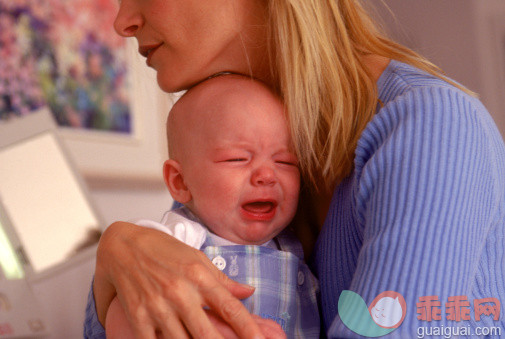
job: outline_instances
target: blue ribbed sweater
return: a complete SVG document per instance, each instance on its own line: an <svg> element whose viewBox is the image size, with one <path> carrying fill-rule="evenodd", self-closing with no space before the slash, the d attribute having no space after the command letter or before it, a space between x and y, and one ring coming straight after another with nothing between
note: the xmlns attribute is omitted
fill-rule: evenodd
<svg viewBox="0 0 505 339"><path fill-rule="evenodd" d="M391 289L403 295L407 304L407 314L402 325L388 336L402 338L415 337L419 326L450 326L479 327L500 326L505 337L505 314L500 314L500 321L492 321L490 316L483 316L480 322L474 321L473 300L489 297L498 298L505 306L505 149L502 138L487 111L479 101L445 82L403 63L392 61L378 81L379 98L383 104L363 132L356 147L353 173L335 189L329 212L317 242L314 254L314 266L321 285L321 295L324 324L331 337L352 337L356 335L345 327L338 316L337 305L341 290L351 290L361 295L368 306L379 293ZM450 296L467 296L471 306L471 321L456 322L447 320L445 304ZM417 303L419 297L437 295L441 303L441 320L429 322L417 320Z"/></svg>

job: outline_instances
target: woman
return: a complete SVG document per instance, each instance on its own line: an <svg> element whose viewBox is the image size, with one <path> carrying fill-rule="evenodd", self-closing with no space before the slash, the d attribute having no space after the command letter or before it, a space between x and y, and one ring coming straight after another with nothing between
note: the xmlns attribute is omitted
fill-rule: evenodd
<svg viewBox="0 0 505 339"><path fill-rule="evenodd" d="M469 304L485 298L505 299L503 252L505 235L505 178L505 146L496 128L483 106L464 89L440 75L436 68L420 56L382 36L359 4L353 0L185 0L122 0L115 26L118 34L138 39L140 52L157 72L158 83L164 91L172 92L188 88L220 72L234 72L258 78L280 93L285 102L302 173L310 193L301 204L309 210L308 219L321 230L313 252L315 270L321 285L322 316L329 337L346 337L357 335L347 328L337 314L338 299L343 290L355 291L368 305L383 291L395 291L405 298L407 310L403 323L391 334L401 337L414 336L422 326L431 326L425 310L437 320L436 326L467 326L473 330L479 326L505 326L488 316L467 318L469 310L463 300L463 322L452 322L449 297L464 296ZM219 337L216 328L224 329L228 323L239 337L262 337L261 330L237 300L247 296L253 291L232 282L217 271L201 253L156 232L124 223L115 223L108 228L101 239L97 255L97 264L86 324L89 337L93 328L101 329L95 317L103 323L108 305L117 292L139 338L154 338L157 332L170 337ZM423 308L424 296L435 296L441 306ZM203 310L202 305L209 305L210 311Z"/></svg>

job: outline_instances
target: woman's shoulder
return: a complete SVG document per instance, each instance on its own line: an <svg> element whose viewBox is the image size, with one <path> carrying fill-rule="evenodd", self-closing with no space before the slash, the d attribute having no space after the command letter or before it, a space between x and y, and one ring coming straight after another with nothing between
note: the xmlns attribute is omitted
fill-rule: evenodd
<svg viewBox="0 0 505 339"><path fill-rule="evenodd" d="M361 134L355 153L355 167L358 177L361 170L372 158L385 160L400 154L414 154L427 165L433 159L439 157L442 150L448 150L447 157L466 154L462 149L462 145L466 145L480 154L487 154L489 160L493 160L493 166L505 170L505 148L502 137L489 113L478 99L459 88L439 78L422 71L412 66L392 60L378 81L380 104L375 115ZM460 154L455 152L461 150Z"/></svg>
<svg viewBox="0 0 505 339"><path fill-rule="evenodd" d="M448 128L452 126L461 130L482 130L498 145L503 143L501 136L492 118L482 103L475 97L446 81L407 64L392 60L378 81L379 103L376 113L363 132L358 145L369 144L372 139L374 143L378 143L390 137L392 133L421 133L430 135L438 128Z"/></svg>
<svg viewBox="0 0 505 339"><path fill-rule="evenodd" d="M378 92L379 98L383 104L391 102L408 93L425 90L434 89L443 89L461 91L446 81L411 65L400 62L392 59L377 82ZM471 96L462 91L460 93L466 95L470 98Z"/></svg>
<svg viewBox="0 0 505 339"><path fill-rule="evenodd" d="M463 89L464 87L452 79L448 78L444 79L428 73L411 65L400 62L392 59L389 64L377 82L378 96L381 106L378 110L376 116L379 116L385 112L398 110L406 113L411 112L420 107L428 114L444 108L448 112L454 107L460 110L467 111L473 111L492 121L489 114L484 106L479 99ZM467 105L464 107L457 107L462 105Z"/></svg>

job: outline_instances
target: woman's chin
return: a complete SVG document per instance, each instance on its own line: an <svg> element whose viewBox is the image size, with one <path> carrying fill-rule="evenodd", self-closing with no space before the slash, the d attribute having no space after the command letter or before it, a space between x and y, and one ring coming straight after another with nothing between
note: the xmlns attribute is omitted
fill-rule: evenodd
<svg viewBox="0 0 505 339"><path fill-rule="evenodd" d="M169 77L163 74L163 72L157 72L157 81L158 85L162 91L169 93L175 93L188 88L186 87L185 89L181 82L179 82L174 79L174 77Z"/></svg>
<svg viewBox="0 0 505 339"><path fill-rule="evenodd" d="M206 79L209 76L205 75L195 74L191 75L186 72L183 72L171 69L169 70L161 68L162 69L157 69L157 74L156 74L158 86L165 92L170 93L175 93L183 91L188 89L202 81Z"/></svg>
<svg viewBox="0 0 505 339"><path fill-rule="evenodd" d="M171 70L158 69L156 75L158 85L162 91L169 93L174 93L186 90L191 87L193 82L186 76L180 72L178 72Z"/></svg>

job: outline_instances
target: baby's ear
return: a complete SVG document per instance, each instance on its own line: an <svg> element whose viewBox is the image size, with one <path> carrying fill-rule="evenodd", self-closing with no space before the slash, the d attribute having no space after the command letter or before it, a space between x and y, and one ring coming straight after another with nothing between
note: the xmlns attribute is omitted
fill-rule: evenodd
<svg viewBox="0 0 505 339"><path fill-rule="evenodd" d="M183 204L188 203L192 197L190 192L184 181L182 173L180 164L176 161L171 159L165 161L163 169L163 174L166 185L171 194L173 199Z"/></svg>

